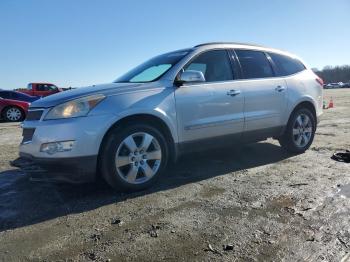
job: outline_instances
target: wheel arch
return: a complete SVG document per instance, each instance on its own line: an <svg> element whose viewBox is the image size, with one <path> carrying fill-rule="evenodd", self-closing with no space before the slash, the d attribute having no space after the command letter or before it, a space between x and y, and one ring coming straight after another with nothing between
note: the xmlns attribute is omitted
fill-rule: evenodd
<svg viewBox="0 0 350 262"><path fill-rule="evenodd" d="M304 100L295 105L289 116L287 124L283 129L283 131L279 137L275 137L279 140L280 145L288 151L294 153L301 153L308 149L312 143L317 126L317 118L316 108L313 102L312 101ZM314 117L314 122L315 128L313 131L312 138L304 148L299 148L299 149L291 142L291 138L288 134L289 130L292 130L289 128L293 128L293 122L290 120L292 119L295 112L301 109L308 109Z"/></svg>
<svg viewBox="0 0 350 262"><path fill-rule="evenodd" d="M316 107L315 107L314 103L308 100L307 100L299 102L297 105L295 105L292 111L289 116L289 120L290 118L295 111L301 108L305 108L309 109L312 113L315 119L316 123L317 123Z"/></svg>
<svg viewBox="0 0 350 262"><path fill-rule="evenodd" d="M16 105L5 105L7 106L3 107L1 112L0 113L1 118L4 118L4 114L8 108L14 107L19 109L23 114L23 118L27 117L26 116L26 112L25 109L20 106Z"/></svg>
<svg viewBox="0 0 350 262"><path fill-rule="evenodd" d="M170 159L175 162L177 158L177 148L171 131L169 127L164 120L154 115L145 113L147 114L135 114L124 117L118 120L108 128L103 137L99 147L98 156L98 163L100 160L101 152L108 136L112 131L116 127L126 125L132 123L144 123L152 126L158 129L164 136L168 144L170 151Z"/></svg>
<svg viewBox="0 0 350 262"><path fill-rule="evenodd" d="M281 134L285 134L284 133L291 118L295 111L299 110L301 108L305 108L309 109L312 113L315 119L315 128L317 128L317 119L316 108L313 102L309 100L304 100L302 101L301 101L294 106L289 115L288 120L281 133Z"/></svg>

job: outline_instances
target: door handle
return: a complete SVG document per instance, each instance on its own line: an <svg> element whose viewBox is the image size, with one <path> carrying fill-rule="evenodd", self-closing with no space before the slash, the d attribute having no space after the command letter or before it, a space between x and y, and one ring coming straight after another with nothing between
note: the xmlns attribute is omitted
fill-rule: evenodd
<svg viewBox="0 0 350 262"><path fill-rule="evenodd" d="M231 90L227 92L227 95L231 96L235 96L240 94L242 92L239 90Z"/></svg>
<svg viewBox="0 0 350 262"><path fill-rule="evenodd" d="M285 90L285 87L281 86L277 86L275 89L276 91L281 92Z"/></svg>

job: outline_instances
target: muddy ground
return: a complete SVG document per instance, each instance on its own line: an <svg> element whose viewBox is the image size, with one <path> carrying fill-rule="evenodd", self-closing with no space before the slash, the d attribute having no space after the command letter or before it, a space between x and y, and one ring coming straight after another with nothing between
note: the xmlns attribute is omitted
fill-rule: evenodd
<svg viewBox="0 0 350 262"><path fill-rule="evenodd" d="M155 187L147 191L131 194L116 193L103 184L75 185L62 185L30 182L27 176L9 166L8 162L17 157L17 146L21 138L19 124L0 123L0 261L87 261L91 260L102 261L256 261L350 261L350 190L350 164L335 162L329 158L335 150L350 149L350 89L325 90L326 99L333 97L336 108L326 110L319 125L314 143L306 153L295 156L285 153L276 141L270 140L240 147L184 156Z"/></svg>

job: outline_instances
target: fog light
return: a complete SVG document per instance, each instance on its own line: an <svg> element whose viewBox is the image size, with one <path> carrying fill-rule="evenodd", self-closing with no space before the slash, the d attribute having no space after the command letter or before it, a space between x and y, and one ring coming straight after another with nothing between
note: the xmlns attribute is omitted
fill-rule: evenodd
<svg viewBox="0 0 350 262"><path fill-rule="evenodd" d="M54 154L58 152L64 152L72 150L72 149L74 145L74 141L59 141L61 142L57 142L45 143L41 145L40 151L52 155L50 154Z"/></svg>

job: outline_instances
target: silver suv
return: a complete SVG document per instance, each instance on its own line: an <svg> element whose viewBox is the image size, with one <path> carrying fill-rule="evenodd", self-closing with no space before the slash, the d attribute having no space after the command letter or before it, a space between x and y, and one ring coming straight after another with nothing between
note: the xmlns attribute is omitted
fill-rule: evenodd
<svg viewBox="0 0 350 262"><path fill-rule="evenodd" d="M231 146L236 143L245 143L259 141L271 137L278 139L282 147L293 153L301 153L309 148L313 140L318 120L322 112L322 80L318 77L296 56L279 50L253 45L236 43L209 43L164 54L151 59L125 74L112 83L81 88L56 94L39 100L31 104L27 117L23 124L23 140L20 146L20 158L13 162L13 165L20 167L35 177L43 176L47 179L73 182L92 181L100 174L111 186L120 190L140 190L153 184L165 170L168 163L176 160L178 156L186 152L220 145Z"/></svg>

